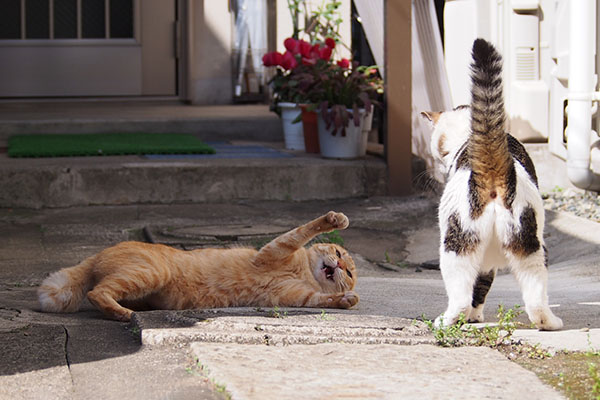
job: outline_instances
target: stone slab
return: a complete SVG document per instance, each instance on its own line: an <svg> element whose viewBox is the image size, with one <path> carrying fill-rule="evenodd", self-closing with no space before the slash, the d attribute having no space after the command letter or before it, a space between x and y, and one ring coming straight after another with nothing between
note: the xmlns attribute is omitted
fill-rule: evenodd
<svg viewBox="0 0 600 400"><path fill-rule="evenodd" d="M194 343L191 347L200 364L212 380L224 386L235 400L270 399L340 399L345 398L368 399L441 399L464 398L512 399L523 398L525 388L529 399L563 399L560 394L540 382L534 374L513 363L496 351L486 348L442 348L430 345L402 346L386 345L330 344L278 346L201 343Z"/></svg>
<svg viewBox="0 0 600 400"><path fill-rule="evenodd" d="M339 343L357 343L368 344L385 343L409 345L434 342L432 335L423 323L402 318L392 318L383 316L355 315L337 310L327 310L279 308L255 310L251 308L231 308L227 309L173 311L158 311L135 313L132 321L140 332L142 345L168 345L197 342L285 345L296 344Z"/></svg>

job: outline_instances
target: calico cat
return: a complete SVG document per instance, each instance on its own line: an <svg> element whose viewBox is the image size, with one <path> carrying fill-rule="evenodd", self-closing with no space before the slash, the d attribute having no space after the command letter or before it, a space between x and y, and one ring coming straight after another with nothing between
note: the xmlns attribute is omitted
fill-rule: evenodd
<svg viewBox="0 0 600 400"><path fill-rule="evenodd" d="M303 247L318 234L347 228L349 221L343 213L331 212L276 238L257 251L250 248L179 250L164 245L135 242L122 242L86 259L76 266L59 270L45 279L37 291L42 311L53 312L76 312L85 296L109 318L122 321L130 321L132 309L177 309L246 306L275 306L337 308L349 308L358 303L359 297L353 291L357 277L355 265L350 255L340 246L333 244L315 244L308 248Z"/></svg>
<svg viewBox="0 0 600 400"><path fill-rule="evenodd" d="M434 125L431 146L432 154L441 161L447 174L446 185L439 205L440 249L440 266L449 302L446 310L435 322L437 326L454 324L462 312L471 322L482 322L485 300L498 268L508 265L520 285L526 310L530 320L541 330L556 330L562 328L562 321L552 313L548 305L547 290L547 260L543 237L544 219L543 203L538 190L535 168L523 145L505 131L506 112L504 108L502 88L502 58L494 47L483 39L477 39L472 47L471 106L461 106L452 111L423 113Z"/></svg>

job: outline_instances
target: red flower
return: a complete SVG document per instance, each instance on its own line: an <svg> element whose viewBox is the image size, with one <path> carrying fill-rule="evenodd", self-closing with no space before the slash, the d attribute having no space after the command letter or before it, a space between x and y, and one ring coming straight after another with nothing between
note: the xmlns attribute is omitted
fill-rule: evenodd
<svg viewBox="0 0 600 400"><path fill-rule="evenodd" d="M299 51L297 51L298 47L298 41L295 39L290 37L284 40L284 45L286 49L294 54L295 54Z"/></svg>
<svg viewBox="0 0 600 400"><path fill-rule="evenodd" d="M325 46L319 50L319 57L323 60L328 61L331 57L332 52L332 48L327 46Z"/></svg>
<svg viewBox="0 0 600 400"><path fill-rule="evenodd" d="M315 59L319 58L319 54L320 46L319 44L314 44L311 49L310 53L310 57L311 59Z"/></svg>
<svg viewBox="0 0 600 400"><path fill-rule="evenodd" d="M332 38L329 37L325 39L325 45L330 48L333 49L335 48L336 44L335 40Z"/></svg>
<svg viewBox="0 0 600 400"><path fill-rule="evenodd" d="M310 54L312 47L309 43L303 40L300 40L299 42L299 46L300 54L304 57L310 57Z"/></svg>
<svg viewBox="0 0 600 400"><path fill-rule="evenodd" d="M281 65L282 59L282 54L278 52L271 52L265 54L262 59L263 61L263 65L268 67L271 66L276 66Z"/></svg>
<svg viewBox="0 0 600 400"><path fill-rule="evenodd" d="M281 64L280 64L284 69L289 70L294 69L298 64L298 63L294 55L290 51L286 51L283 55L282 57Z"/></svg>
<svg viewBox="0 0 600 400"><path fill-rule="evenodd" d="M337 65L344 69L345 69L349 68L350 64L349 60L345 58L343 58L337 62Z"/></svg>

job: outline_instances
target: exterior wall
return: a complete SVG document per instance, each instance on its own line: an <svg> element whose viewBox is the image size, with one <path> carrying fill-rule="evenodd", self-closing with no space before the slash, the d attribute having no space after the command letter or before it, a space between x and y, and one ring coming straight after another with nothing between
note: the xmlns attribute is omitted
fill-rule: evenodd
<svg viewBox="0 0 600 400"><path fill-rule="evenodd" d="M232 104L232 66L231 68L233 33L233 16L226 1L201 0L188 0L190 16L188 20L191 26L188 33L191 37L186 49L189 59L187 65L187 79L185 99L194 104L204 105L217 104ZM283 44L284 39L291 36L293 28L286 0L276 0L276 49L281 52L285 51ZM342 0L341 12L343 21L341 28L341 34L346 44L351 46L351 0ZM340 46L337 58L345 57L350 58L350 51ZM313 7L321 4L321 0L310 0Z"/></svg>
<svg viewBox="0 0 600 400"><path fill-rule="evenodd" d="M291 17L287 5L287 0L276 0L277 16L277 38L276 42L277 46L276 50L283 53L285 49L282 42L293 34L293 27ZM343 21L340 27L341 35L345 44L349 47L351 46L351 0L342 0L340 11ZM351 54L350 50L338 48L337 58L350 58ZM306 0L310 7L315 8L321 4L323 0Z"/></svg>
<svg viewBox="0 0 600 400"><path fill-rule="evenodd" d="M227 1L201 0L191 0L190 9L192 24L190 31L191 39L187 49L189 60L188 65L187 100L194 104L204 105L219 104L232 104L231 50L232 44L232 18Z"/></svg>

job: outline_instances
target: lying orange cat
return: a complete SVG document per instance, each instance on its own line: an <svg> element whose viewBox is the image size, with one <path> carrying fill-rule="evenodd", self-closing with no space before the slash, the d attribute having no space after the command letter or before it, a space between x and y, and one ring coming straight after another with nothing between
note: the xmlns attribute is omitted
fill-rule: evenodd
<svg viewBox="0 0 600 400"><path fill-rule="evenodd" d="M257 251L251 248L179 250L164 245L135 242L124 242L106 249L75 266L57 271L44 280L38 290L38 299L44 312L74 312L78 310L86 293L89 300L109 318L124 321L130 321L132 309L177 309L246 306L280 306L334 308L349 308L358 303L359 297L351 291L356 283L356 268L350 255L340 246L333 244L316 244L308 248L303 247L317 235L337 229L345 229L349 223L345 214L331 212L278 237Z"/></svg>

